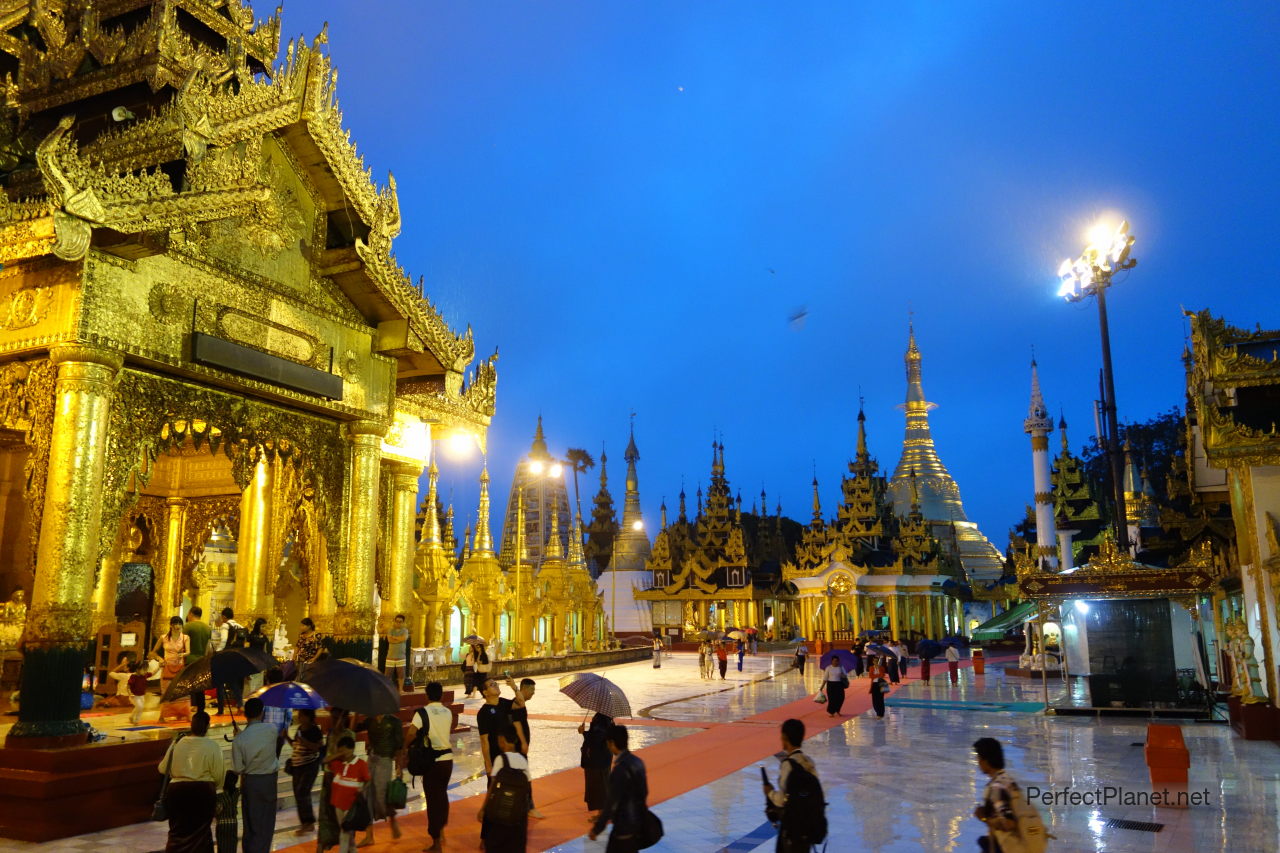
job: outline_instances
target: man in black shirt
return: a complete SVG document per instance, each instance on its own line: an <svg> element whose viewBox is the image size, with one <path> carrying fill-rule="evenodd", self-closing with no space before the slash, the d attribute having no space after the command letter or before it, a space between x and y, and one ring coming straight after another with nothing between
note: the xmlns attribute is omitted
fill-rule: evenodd
<svg viewBox="0 0 1280 853"><path fill-rule="evenodd" d="M516 729L519 740L518 750L528 760L530 749L531 730L528 721L527 703L533 696L536 690L536 682L530 678L522 679L518 689L512 678L508 677L507 683L513 690L513 698L499 698L499 705L506 710L508 717ZM530 816L541 820L545 816L535 807L530 796Z"/></svg>
<svg viewBox="0 0 1280 853"><path fill-rule="evenodd" d="M509 711L501 705L499 683L493 679L487 679L483 684L481 690L485 703L477 712L477 725L480 737L481 749L486 775L491 775L493 758L502 753L497 742L497 735L511 723Z"/></svg>

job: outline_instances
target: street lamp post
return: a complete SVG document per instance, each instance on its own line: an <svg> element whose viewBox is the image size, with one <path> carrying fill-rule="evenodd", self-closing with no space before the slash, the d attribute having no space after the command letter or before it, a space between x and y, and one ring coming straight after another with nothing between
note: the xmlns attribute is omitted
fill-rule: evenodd
<svg viewBox="0 0 1280 853"><path fill-rule="evenodd" d="M535 459L528 462L525 467L528 477L520 480L517 487L517 521L515 567L516 577L516 601L513 629L516 635L512 650L517 658L522 657L524 650L524 640L522 610L524 602L523 591L523 566L525 533L524 508L524 490L530 479L541 482L544 478L556 478L562 475L562 465L554 462L547 464ZM553 511L558 512L558 504L553 497ZM540 528L541 524L542 501L539 500Z"/></svg>
<svg viewBox="0 0 1280 853"><path fill-rule="evenodd" d="M1115 537L1118 548L1122 553L1128 553L1130 548L1123 482L1123 452L1118 435L1117 412L1105 294L1116 271L1133 269L1137 262L1130 254L1135 238L1129 234L1129 223L1125 221L1115 228L1099 222L1089 233L1089 244L1077 260L1064 260L1057 271L1061 281L1059 295L1071 302L1079 302L1091 295L1095 297L1098 304L1103 368L1103 406L1107 421L1106 447L1109 460L1115 513Z"/></svg>

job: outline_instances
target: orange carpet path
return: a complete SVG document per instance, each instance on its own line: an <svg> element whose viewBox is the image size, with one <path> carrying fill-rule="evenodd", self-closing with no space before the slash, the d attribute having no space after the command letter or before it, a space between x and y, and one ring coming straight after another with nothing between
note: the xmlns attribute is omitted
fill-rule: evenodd
<svg viewBox="0 0 1280 853"><path fill-rule="evenodd" d="M854 679L845 701L842 716L833 719L810 696L736 721L698 724L706 729L636 751L646 765L650 807L732 774L753 763L764 763L773 778L778 768L771 758L781 748L778 725L792 716L804 721L808 738L846 722L872 708L867 681ZM533 780L534 801L546 819L529 821L528 850L544 851L583 835L589 830L583 796L583 776L580 768L570 768ZM479 851L481 824L476 818L483 796L477 795L451 803L443 847L452 851ZM402 839L391 841L385 822L375 825L377 844L361 849L376 853L407 853L422 850L427 843L425 810L401 818ZM315 850L314 835L308 841L283 849L299 853ZM638 726L669 725L675 721L647 720L629 721ZM948 678L945 667L935 668L933 682L941 685ZM969 667L967 659L959 666Z"/></svg>

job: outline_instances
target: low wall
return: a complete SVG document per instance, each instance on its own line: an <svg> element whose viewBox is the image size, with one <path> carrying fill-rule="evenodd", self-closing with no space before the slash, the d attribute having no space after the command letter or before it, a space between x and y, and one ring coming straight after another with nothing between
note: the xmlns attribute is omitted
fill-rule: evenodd
<svg viewBox="0 0 1280 853"><path fill-rule="evenodd" d="M499 676L509 670L515 679L580 670L591 670L607 666L651 659L652 649L644 647L595 652L580 652L563 656L510 659L503 659L493 662L493 674ZM446 684L461 684L464 679L460 662L431 668L420 668L413 673L415 688L433 680Z"/></svg>

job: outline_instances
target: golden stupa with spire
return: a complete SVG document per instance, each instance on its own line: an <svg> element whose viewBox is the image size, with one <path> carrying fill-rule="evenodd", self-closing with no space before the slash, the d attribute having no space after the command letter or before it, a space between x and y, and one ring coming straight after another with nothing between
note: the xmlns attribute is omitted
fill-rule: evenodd
<svg viewBox="0 0 1280 853"><path fill-rule="evenodd" d="M976 594L1003 576L1005 563L999 551L966 516L958 486L938 455L930 427L929 411L937 406L926 399L922 382L922 357L916 341L913 327L909 327L909 342L905 357L907 380L907 394L904 406L906 424L901 456L889 482L889 489L895 513L901 516L910 516L917 501L913 492L918 490L918 513L931 524L935 538L958 559Z"/></svg>

